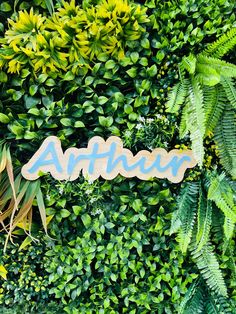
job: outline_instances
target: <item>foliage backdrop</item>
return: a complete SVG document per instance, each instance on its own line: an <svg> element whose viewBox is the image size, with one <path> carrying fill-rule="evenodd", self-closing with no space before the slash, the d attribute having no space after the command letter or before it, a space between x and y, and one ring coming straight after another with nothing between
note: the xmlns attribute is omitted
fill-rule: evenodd
<svg viewBox="0 0 236 314"><path fill-rule="evenodd" d="M182 186L170 184L167 180L154 179L146 182L119 177L111 181L98 180L92 184L81 178L74 183L56 182L46 175L39 179L46 206L48 238L42 229L39 201L35 188L35 199L28 209L27 220L33 214L32 234L35 240L25 235L24 230L29 231L27 225L17 221L14 232L14 244L8 243L6 254L0 253L0 313L190 313L233 313L236 299L235 231L235 195L230 175L220 177L222 184L217 186L219 190L213 190L222 170L215 142L210 134L204 140L205 152L202 169L196 168L187 173ZM172 86L180 80L178 66L184 56L197 55L220 36L236 26L235 20L236 4L232 1L210 0L207 6L203 0L164 1L152 0L131 2L119 1L73 1L69 2L35 0L30 2L9 0L0 3L0 29L1 33L0 64L0 136L10 146L15 173L31 156L45 137L55 135L60 138L64 149L73 146L86 146L88 139L97 134L105 138L111 135L120 136L127 147L135 153L140 150L161 147L166 149L191 147L191 138L187 135L183 138L179 137L180 112L167 112L166 107ZM226 60L232 63L236 61L235 49L226 54ZM227 196L226 202L229 210L225 211L225 203L218 202L223 194ZM2 231L0 239L2 249L6 236ZM226 220L228 228L221 231ZM197 229L197 225L204 226L204 230ZM214 204L207 207L206 202ZM177 239L173 233L178 231Z"/></svg>

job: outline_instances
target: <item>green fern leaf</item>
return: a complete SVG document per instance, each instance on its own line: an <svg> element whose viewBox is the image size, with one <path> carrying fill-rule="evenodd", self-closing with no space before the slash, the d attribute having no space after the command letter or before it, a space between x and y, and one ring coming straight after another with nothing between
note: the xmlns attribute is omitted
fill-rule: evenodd
<svg viewBox="0 0 236 314"><path fill-rule="evenodd" d="M225 110L223 114L221 119L218 121L218 125L215 129L215 133L214 138L217 145L218 146L220 161L223 166L228 173L232 175L233 178L236 178L236 124L234 112L231 110Z"/></svg>
<svg viewBox="0 0 236 314"><path fill-rule="evenodd" d="M236 88L235 88L233 79L225 77L222 77L221 82L222 86L223 86L227 97L232 107L236 109Z"/></svg>
<svg viewBox="0 0 236 314"><path fill-rule="evenodd" d="M178 314L182 314L203 313L204 307L204 298L205 296L203 288L203 283L201 277L199 277L193 282L184 297L182 301L178 310Z"/></svg>
<svg viewBox="0 0 236 314"><path fill-rule="evenodd" d="M211 44L204 50L203 54L205 54L211 56L215 58L220 58L222 57L230 51L236 44L236 28L232 28L232 29L227 32L227 33L222 35L218 40Z"/></svg>
<svg viewBox="0 0 236 314"><path fill-rule="evenodd" d="M198 208L198 212L197 219L198 223L197 230L196 241L198 246L198 250L201 250L204 245L208 242L209 238L210 231L212 218L212 206L211 201L206 200L204 196L202 191L200 189Z"/></svg>
<svg viewBox="0 0 236 314"><path fill-rule="evenodd" d="M182 224L185 219L186 212L187 212L192 209L196 208L197 198L199 186L199 185L198 181L197 183L189 183L181 190L177 203L178 208L174 213L172 217L171 223L170 234L176 233L178 231Z"/></svg>
<svg viewBox="0 0 236 314"><path fill-rule="evenodd" d="M202 166L204 154L203 138L205 134L206 127L205 126L205 115L203 103L203 92L198 81L196 79L192 79L192 84L190 88L189 97L190 106L188 114L188 125L190 133L190 137L192 142L192 147L195 158L199 164L200 168Z"/></svg>
<svg viewBox="0 0 236 314"><path fill-rule="evenodd" d="M226 100L226 96L224 91L222 87L218 86L217 88L211 87L210 87L203 89L204 93L205 115L206 113L206 135L208 135L214 131L222 114L225 107Z"/></svg>
<svg viewBox="0 0 236 314"><path fill-rule="evenodd" d="M199 68L200 66L203 72L200 73L208 75L209 67L210 67L215 70L221 75L227 77L236 77L236 65L229 63L225 61L221 60L211 57L206 56L202 54L199 54L197 57L197 62ZM205 66L205 71L204 69Z"/></svg>
<svg viewBox="0 0 236 314"><path fill-rule="evenodd" d="M172 89L168 97L168 100L166 105L167 109L166 111L169 112L173 113L178 112L180 105L182 105L184 103L187 93L187 89L188 85L187 84L188 80L183 80L183 81L176 84Z"/></svg>
<svg viewBox="0 0 236 314"><path fill-rule="evenodd" d="M199 81L204 85L210 86L214 86L220 82L221 78L220 74L213 68L209 65L197 63L196 72L198 73L196 76Z"/></svg>
<svg viewBox="0 0 236 314"><path fill-rule="evenodd" d="M195 71L196 65L196 61L197 61L195 56L191 54L187 57L183 57L181 64L184 69L191 74L193 74Z"/></svg>
<svg viewBox="0 0 236 314"><path fill-rule="evenodd" d="M228 241L233 237L235 228L235 222L231 219L227 217L225 217L223 229L224 229L224 234L227 241Z"/></svg>
<svg viewBox="0 0 236 314"><path fill-rule="evenodd" d="M208 194L208 199L214 201L217 206L224 214L227 218L231 219L234 224L236 221L236 207L234 203L234 193L230 185L225 178L224 174L219 175L221 176L216 175L212 180L209 187Z"/></svg>
<svg viewBox="0 0 236 314"><path fill-rule="evenodd" d="M179 243L181 251L184 253L186 252L189 244L191 240L194 226L196 218L196 213L197 201L199 184L197 183L193 183L188 186L188 191L186 196L184 193L184 197L180 199L179 204L179 218L181 222L181 224L180 228L178 232L177 240Z"/></svg>
<svg viewBox="0 0 236 314"><path fill-rule="evenodd" d="M197 249L196 243L192 243L190 247L193 259L210 289L219 294L226 297L227 295L227 291L225 283L216 257L214 253L214 248L209 242L203 246L201 250Z"/></svg>
<svg viewBox="0 0 236 314"><path fill-rule="evenodd" d="M216 295L213 293L208 293L206 301L206 306L205 304L206 312L208 314L231 314L233 313L232 310L230 303L228 299L222 296Z"/></svg>
<svg viewBox="0 0 236 314"><path fill-rule="evenodd" d="M189 131L188 122L189 121L188 117L189 107L189 103L187 102L182 112L181 120L180 124L179 129L180 138L184 138L187 135Z"/></svg>

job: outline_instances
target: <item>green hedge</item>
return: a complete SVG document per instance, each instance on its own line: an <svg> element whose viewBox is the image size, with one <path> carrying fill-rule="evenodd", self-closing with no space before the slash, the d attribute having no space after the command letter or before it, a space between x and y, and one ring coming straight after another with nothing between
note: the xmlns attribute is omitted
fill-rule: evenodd
<svg viewBox="0 0 236 314"><path fill-rule="evenodd" d="M222 298L214 294L201 277L200 272L189 252L182 254L178 241L170 233L172 215L176 207L181 185L174 185L166 180L155 179L143 182L137 179L126 179L119 177L111 181L97 180L93 184L81 178L72 183L57 182L44 175L41 180L47 215L54 216L48 226L50 238L43 234L38 211L33 214L34 222L32 234L37 240L21 248L25 236L16 236L14 244L9 243L6 254L0 254L0 262L7 270L7 280L0 279L0 313L161 313L181 313L181 302L194 291L193 285L198 279L207 303L204 313L213 313L209 304L216 307L215 313L233 313L233 303L236 299L236 275L232 250L235 246L235 239L231 239L229 249L224 251L220 231L213 227L211 240L228 290L228 298ZM142 7L137 38L120 37L120 46L126 56L102 51L107 37L93 56L80 59L80 66L73 60L67 64L58 62L59 73L53 70L45 72L43 68L35 69L33 59L22 64L18 73L8 73L9 61L6 57L7 42L8 18L16 19L20 10L34 8L34 13L52 19L51 14L61 6L62 1L51 1L35 0L31 2L11 0L0 3L0 29L1 33L0 62L2 66L0 74L0 135L10 146L15 168L22 166L38 148L43 139L50 135L59 136L64 149L73 146L84 147L92 136L99 135L105 138L111 135L120 136L126 146L135 153L140 150L161 147L166 149L191 147L189 136L179 139L178 128L181 116L165 112L165 106L170 89L178 79L178 64L184 55L200 53L205 46L236 25L235 20L235 5L233 1L212 0L206 4L203 0L175 1L136 1L132 8ZM221 170L214 144L210 138L205 142L206 154L202 171L198 167L186 173L185 182L199 179L206 170L216 167ZM102 1L76 1L92 20L88 10ZM62 49L58 46L58 50L68 54L71 45L69 40ZM236 56L233 50L228 59L235 64ZM1 232L1 246L4 246L5 234ZM128 16L130 28L134 21L132 15ZM196 295L194 300L199 306L201 297ZM47 33L46 38L50 44L51 35ZM215 219L223 219L220 214Z"/></svg>

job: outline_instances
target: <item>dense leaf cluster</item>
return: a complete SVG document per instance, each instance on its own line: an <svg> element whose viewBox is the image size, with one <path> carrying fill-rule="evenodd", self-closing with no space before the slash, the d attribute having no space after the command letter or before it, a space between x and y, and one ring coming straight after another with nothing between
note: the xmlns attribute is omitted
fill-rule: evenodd
<svg viewBox="0 0 236 314"><path fill-rule="evenodd" d="M233 313L233 303L236 299L235 285L236 277L234 250L235 199L234 186L221 172L218 153L214 143L209 136L204 142L205 154L202 171L196 168L186 174L185 184L180 194L180 185L174 185L164 180L151 180L146 182L119 177L109 182L99 180L92 184L81 178L74 183L56 182L46 176L41 177L41 187L46 207L48 230L51 239L42 234L39 211L33 211L32 238L26 237L23 229L29 231L23 223L14 230L15 245L9 244L7 254L0 254L0 263L7 271L7 280L1 279L0 300L0 313L169 313L191 313L193 309L199 313ZM216 46L212 45L206 46L235 25L235 3L231 1L210 0L207 6L205 0L171 1L147 0L135 4L131 1L101 1L91 0L64 2L60 0L48 1L40 0L26 1L7 0L0 3L0 22L1 40L0 57L2 64L0 75L0 135L10 147L15 168L22 166L30 157L45 137L55 135L61 139L64 150L70 146L86 146L88 139L97 134L105 138L111 135L120 136L127 147L135 153L142 149L151 149L158 146L166 149L190 147L191 137L179 138L179 110L175 113L166 113L167 94L179 77L178 64L183 56L196 56L205 49L214 50ZM223 131L216 133L215 141L224 153L224 166L228 161L223 144L230 148L230 143L216 134L226 134L233 121L227 110L222 119L217 120ZM234 95L230 94L231 81L227 80L222 85L225 91L234 103ZM29 21L36 24L30 28L27 37L21 35L21 26L26 29ZM235 63L235 51L227 55L229 62ZM37 37L41 31L46 42L41 44ZM206 125L211 129L216 125L215 118ZM107 16L102 16L101 6L107 7ZM98 37L109 28L109 37ZM137 23L133 23L132 18L135 9L137 14ZM198 83L193 85L195 94L200 92ZM4 247L5 235L1 233L1 246ZM178 232L177 241L171 232ZM217 49L216 58L223 52ZM207 118L210 114L212 107L208 107ZM86 36L82 46L81 36ZM207 167L209 176L204 177ZM13 21L8 24L7 17ZM82 22L81 28L77 27Z"/></svg>

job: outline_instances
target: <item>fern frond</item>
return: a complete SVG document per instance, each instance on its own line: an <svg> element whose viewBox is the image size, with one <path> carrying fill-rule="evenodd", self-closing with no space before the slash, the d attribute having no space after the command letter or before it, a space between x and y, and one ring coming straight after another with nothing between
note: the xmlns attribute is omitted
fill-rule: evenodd
<svg viewBox="0 0 236 314"><path fill-rule="evenodd" d="M204 307L204 300L205 296L203 284L201 277L199 277L192 283L189 289L185 295L180 305L178 312L178 314L186 314L199 313L199 314L203 313Z"/></svg>
<svg viewBox="0 0 236 314"><path fill-rule="evenodd" d="M206 135L213 132L215 128L216 127L225 107L226 100L226 96L224 91L222 87L218 86L217 88L213 87L203 88L204 96L205 111L206 119Z"/></svg>
<svg viewBox="0 0 236 314"><path fill-rule="evenodd" d="M222 60L217 59L212 57L206 56L202 54L199 54L197 57L197 63L199 68L200 66L203 72L200 73L208 75L208 68L210 67L215 70L221 75L225 76L226 77L236 77L236 65L232 64ZM205 66L205 71L204 69Z"/></svg>
<svg viewBox="0 0 236 314"><path fill-rule="evenodd" d="M181 68L183 68L188 72L191 74L193 74L195 72L196 64L197 59L196 58L194 55L190 54L189 56L185 57L183 57L181 64Z"/></svg>
<svg viewBox="0 0 236 314"><path fill-rule="evenodd" d="M218 125L215 129L215 133L214 138L217 145L218 146L220 161L223 166L228 173L232 175L233 178L236 177L236 121L234 113L232 110L225 110L223 114L221 119L218 121Z"/></svg>
<svg viewBox="0 0 236 314"><path fill-rule="evenodd" d="M181 225L178 233L177 240L179 243L181 251L184 253L186 252L189 244L191 240L194 226L196 218L196 208L197 204L198 188L198 183L193 183L189 186L188 193L188 197L180 200L180 207L184 212L181 218Z"/></svg>
<svg viewBox="0 0 236 314"><path fill-rule="evenodd" d="M236 109L236 90L235 85L233 79L222 76L221 81L221 83L225 91L227 97L232 107Z"/></svg>
<svg viewBox="0 0 236 314"><path fill-rule="evenodd" d="M182 223L185 219L186 211L187 211L192 208L196 208L197 198L199 186L198 182L194 183L189 183L183 188L182 188L179 196L177 202L178 209L175 211L172 217L171 223L170 234L176 233L179 229L181 227Z"/></svg>
<svg viewBox="0 0 236 314"><path fill-rule="evenodd" d="M200 168L202 166L204 154L203 138L205 134L206 127L205 126L205 115L203 103L203 92L200 85L198 81L194 78L190 87L189 94L189 98L190 106L188 114L188 124L190 133L190 137L192 142L192 147L195 158L199 164Z"/></svg>
<svg viewBox="0 0 236 314"><path fill-rule="evenodd" d="M187 81L186 79L181 82L178 83L174 86L169 94L167 104L166 103L167 110L165 111L169 112L174 113L178 111L181 104L182 105L184 103L187 93L188 86L187 83L188 79Z"/></svg>
<svg viewBox="0 0 236 314"><path fill-rule="evenodd" d="M236 223L236 206L234 203L234 193L230 185L225 178L225 174L220 174L222 175L217 175L213 178L209 187L208 194L208 199L214 201L218 208L224 213L226 217L232 220L232 222Z"/></svg>
<svg viewBox="0 0 236 314"><path fill-rule="evenodd" d="M218 244L222 243L222 239L224 239L224 233L223 229L224 219L225 217L223 212L213 203L212 204L213 213L212 217L211 236L213 242Z"/></svg>
<svg viewBox="0 0 236 314"><path fill-rule="evenodd" d="M179 134L181 139L185 137L188 133L189 132L188 123L188 117L189 107L189 103L187 102L184 107L182 113L179 129Z"/></svg>
<svg viewBox="0 0 236 314"><path fill-rule="evenodd" d="M211 56L215 58L220 58L222 57L230 51L236 44L236 28L232 28L232 29L227 32L227 33L220 36L220 38L213 43L209 45L208 46L203 52L203 54L205 54Z"/></svg>
<svg viewBox="0 0 236 314"><path fill-rule="evenodd" d="M227 247L229 254L228 254L230 258L230 264L231 268L230 266L232 273L232 277L235 282L236 282L236 266L235 245L229 244L228 249ZM236 301L235 303L235 308L236 306ZM235 309L236 311L236 308Z"/></svg>
<svg viewBox="0 0 236 314"><path fill-rule="evenodd" d="M196 78L204 85L210 86L214 86L216 85L220 82L221 78L220 74L213 68L209 65L197 63L196 71L197 73Z"/></svg>
<svg viewBox="0 0 236 314"><path fill-rule="evenodd" d="M234 233L235 226L235 222L231 219L227 217L225 217L223 229L224 229L224 234L226 238L227 242L228 241L233 237Z"/></svg>
<svg viewBox="0 0 236 314"><path fill-rule="evenodd" d="M197 233L196 237L197 247L198 250L201 250L204 245L208 242L209 238L210 231L212 218L212 206L211 201L205 199L205 198L202 191L200 189L199 197L198 210L197 219L198 223L197 228Z"/></svg>
<svg viewBox="0 0 236 314"><path fill-rule="evenodd" d="M203 246L201 250L197 250L196 243L192 243L190 247L193 259L210 289L214 291L216 293L226 297L227 295L227 291L225 283L220 269L219 268L219 264L216 257L214 253L214 248L209 242Z"/></svg>
<svg viewBox="0 0 236 314"><path fill-rule="evenodd" d="M216 295L213 293L208 293L207 296L205 308L206 308L206 314L231 314L233 313L232 310L230 303L228 299L222 296Z"/></svg>

